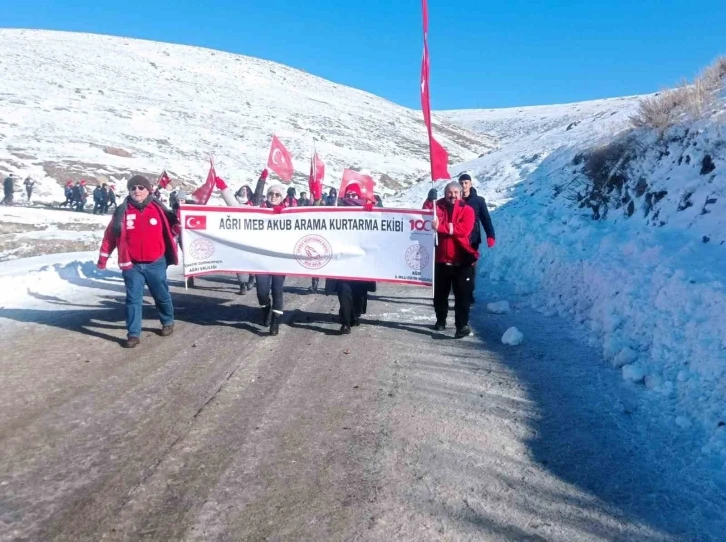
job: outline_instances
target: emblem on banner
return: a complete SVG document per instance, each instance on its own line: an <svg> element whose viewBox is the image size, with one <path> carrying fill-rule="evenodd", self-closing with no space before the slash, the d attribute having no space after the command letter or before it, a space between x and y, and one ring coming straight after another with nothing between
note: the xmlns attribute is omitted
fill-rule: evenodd
<svg viewBox="0 0 726 542"><path fill-rule="evenodd" d="M411 269L419 271L427 266L430 260L429 252L420 244L410 245L405 254L406 262Z"/></svg>
<svg viewBox="0 0 726 542"><path fill-rule="evenodd" d="M205 260L211 257L214 253L215 248L213 242L207 239L199 238L191 242L189 249L191 256L198 261Z"/></svg>
<svg viewBox="0 0 726 542"><path fill-rule="evenodd" d="M326 266L332 258L332 248L329 242L323 237L319 235L306 235L299 240L295 246L294 251L294 255L297 262L306 269L317 270Z"/></svg>

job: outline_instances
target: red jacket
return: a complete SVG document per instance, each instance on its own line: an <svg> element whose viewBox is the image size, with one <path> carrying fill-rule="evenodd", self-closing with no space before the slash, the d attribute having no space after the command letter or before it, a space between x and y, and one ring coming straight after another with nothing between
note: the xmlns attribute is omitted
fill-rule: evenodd
<svg viewBox="0 0 726 542"><path fill-rule="evenodd" d="M134 264L131 256L127 239L127 213L129 209L128 198L115 211L109 224L106 229L100 250L98 265L104 269L108 259L115 249L118 249L118 262L121 270L130 269ZM156 200L152 200L149 204L155 206L161 221L161 234L163 238L167 265L178 265L177 245L174 239L175 232L173 228L177 227L178 222L176 216L162 204ZM139 211L131 207L132 213L138 215Z"/></svg>
<svg viewBox="0 0 726 542"><path fill-rule="evenodd" d="M286 207L297 207L298 205L298 201L295 197L287 196L283 201L283 206Z"/></svg>
<svg viewBox="0 0 726 542"><path fill-rule="evenodd" d="M456 202L450 214L446 201L443 197L436 202L436 212L439 222L435 261L437 263L454 264L458 265L473 264L478 259L479 253L471 246L470 236L476 222L476 216L474 211L463 199ZM453 234L449 232L453 229Z"/></svg>

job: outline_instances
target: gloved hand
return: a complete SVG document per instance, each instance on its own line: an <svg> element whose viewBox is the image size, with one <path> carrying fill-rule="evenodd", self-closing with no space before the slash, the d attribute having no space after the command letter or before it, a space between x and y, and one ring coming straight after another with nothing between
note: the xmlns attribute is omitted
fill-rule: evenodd
<svg viewBox="0 0 726 542"><path fill-rule="evenodd" d="M273 206L273 213L276 214L281 214L284 207L283 205Z"/></svg>
<svg viewBox="0 0 726 542"><path fill-rule="evenodd" d="M97 263L97 268L100 270L105 270L106 268L106 260L99 259Z"/></svg>
<svg viewBox="0 0 726 542"><path fill-rule="evenodd" d="M222 190L226 189L227 185L225 181L221 178L217 176L215 180L215 185L217 189Z"/></svg>
<svg viewBox="0 0 726 542"><path fill-rule="evenodd" d="M374 203L369 201L366 201L364 205L364 209L367 211L372 211L374 208Z"/></svg>
<svg viewBox="0 0 726 542"><path fill-rule="evenodd" d="M262 172L260 176L263 180L266 180L269 174L269 172L267 168L265 168Z"/></svg>
<svg viewBox="0 0 726 542"><path fill-rule="evenodd" d="M495 238L489 237L487 239L487 245L490 249L491 248L495 246Z"/></svg>

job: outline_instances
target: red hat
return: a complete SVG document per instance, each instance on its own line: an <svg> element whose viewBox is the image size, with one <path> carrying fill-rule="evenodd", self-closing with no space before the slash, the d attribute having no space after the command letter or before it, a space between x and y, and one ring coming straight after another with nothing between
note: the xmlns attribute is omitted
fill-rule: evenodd
<svg viewBox="0 0 726 542"><path fill-rule="evenodd" d="M66 186L70 186L74 183L73 182L72 180L68 180L66 184Z"/></svg>
<svg viewBox="0 0 726 542"><path fill-rule="evenodd" d="M356 194L359 197L361 197L361 189L359 184L357 183L352 183L348 185L347 185L345 190L346 192L347 193L342 195L345 196L348 192L352 192Z"/></svg>
<svg viewBox="0 0 726 542"><path fill-rule="evenodd" d="M81 185L85 185L86 183L86 181L85 180L81 180L80 183Z"/></svg>

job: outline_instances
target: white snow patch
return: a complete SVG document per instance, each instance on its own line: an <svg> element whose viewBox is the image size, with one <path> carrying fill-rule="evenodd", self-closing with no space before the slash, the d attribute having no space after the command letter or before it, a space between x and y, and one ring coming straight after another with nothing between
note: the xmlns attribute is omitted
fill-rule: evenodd
<svg viewBox="0 0 726 542"><path fill-rule="evenodd" d="M487 304L487 311L494 314L506 314L510 312L510 308L509 301L503 301L495 302Z"/></svg>
<svg viewBox="0 0 726 542"><path fill-rule="evenodd" d="M524 340L524 334L515 327L510 327L504 334L501 340L503 344L511 346L518 346L522 344Z"/></svg>

